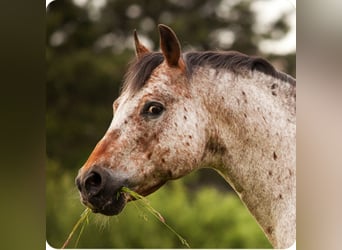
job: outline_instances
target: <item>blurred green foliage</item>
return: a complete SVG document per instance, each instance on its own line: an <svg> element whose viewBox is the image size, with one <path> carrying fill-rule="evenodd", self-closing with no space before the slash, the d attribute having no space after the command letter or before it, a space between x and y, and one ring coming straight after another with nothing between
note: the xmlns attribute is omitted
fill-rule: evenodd
<svg viewBox="0 0 342 250"><path fill-rule="evenodd" d="M158 40L157 23L163 23L173 28L177 34L184 50L237 50L250 55L260 55L277 64L285 72L295 75L295 54L283 55L263 54L257 46L261 40L270 38L271 31L281 37L288 33L289 26L284 15L262 32L255 32L253 26L256 21L255 13L250 8L252 1L202 0L123 0L89 1L81 7L70 0L56 0L48 6L46 17L46 148L47 159L46 218L47 241L54 247L60 247L84 209L80 202L74 182L77 172L108 127L112 118L112 104L119 94L121 83L128 64L134 55L132 33L136 28L142 41L148 43L152 49L158 50ZM271 247L253 218L226 184L216 184L220 176L207 172L200 171L173 183L172 182L148 197L153 205L180 234L186 238L192 247L201 248L229 247L244 248ZM134 205L129 204L122 214L107 221L105 227L92 223L87 226L81 238L79 247L90 248L114 247L123 248L145 247L154 248L163 248L182 247L179 241L164 225L149 216L147 221L141 218L141 211L137 211ZM217 34L222 31L228 31L235 38L229 43L222 43ZM202 188L203 184L208 182L220 187L221 193L216 189ZM228 42L229 36L224 34L223 41ZM91 221L95 220L100 216L92 216ZM94 3L104 3L99 8Z"/></svg>

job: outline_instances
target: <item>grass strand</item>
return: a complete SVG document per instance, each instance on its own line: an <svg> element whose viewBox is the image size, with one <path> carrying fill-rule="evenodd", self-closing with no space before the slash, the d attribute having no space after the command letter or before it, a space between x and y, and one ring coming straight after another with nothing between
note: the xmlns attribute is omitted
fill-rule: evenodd
<svg viewBox="0 0 342 250"><path fill-rule="evenodd" d="M182 244L188 248L190 248L190 246L186 240L179 234L169 225L166 222L162 215L155 209L151 206L148 200L144 197L126 187L122 187L121 191L130 195L138 201L142 201L141 202L140 204L158 220L166 226L170 231L176 235ZM61 248L61 249L65 249L68 245L73 236L79 227L81 226L77 239L76 239L74 248L76 248L78 244L85 227L85 224L88 224L89 222L88 218L91 212L92 212L90 208L86 208L81 214L79 219L74 226L71 231L66 240ZM145 221L147 220L147 217L143 214L142 214ZM137 205L134 201L134 205L138 208L138 203Z"/></svg>
<svg viewBox="0 0 342 250"><path fill-rule="evenodd" d="M74 226L68 237L61 248L61 249L65 249L69 243L74 234L80 225L82 224L82 226L79 234L75 244L75 248L79 241L79 240L84 228L85 222L88 222L88 216L90 215L91 211L91 209L90 208L86 208L82 213L79 219L75 225Z"/></svg>
<svg viewBox="0 0 342 250"><path fill-rule="evenodd" d="M149 201L144 197L126 187L123 187L121 190L126 193L127 193L136 199L139 200L143 201L143 204L146 209L158 220L164 224L170 231L176 235L183 245L189 248L190 248L190 246L186 240L179 234L169 225L166 222L162 215L150 205Z"/></svg>

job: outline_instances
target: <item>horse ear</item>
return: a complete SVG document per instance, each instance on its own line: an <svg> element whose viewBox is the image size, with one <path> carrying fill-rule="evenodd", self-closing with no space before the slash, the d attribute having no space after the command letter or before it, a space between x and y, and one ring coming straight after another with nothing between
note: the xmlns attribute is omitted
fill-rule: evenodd
<svg viewBox="0 0 342 250"><path fill-rule="evenodd" d="M171 67L183 67L184 65L183 61L180 56L181 55L181 51L180 44L176 35L172 29L165 25L161 24L158 25L160 37L160 46L165 59L166 59L167 64Z"/></svg>
<svg viewBox="0 0 342 250"><path fill-rule="evenodd" d="M135 43L136 55L138 58L138 59L142 57L145 54L150 52L145 46L141 44L138 38L138 36L136 30L134 30L134 39Z"/></svg>

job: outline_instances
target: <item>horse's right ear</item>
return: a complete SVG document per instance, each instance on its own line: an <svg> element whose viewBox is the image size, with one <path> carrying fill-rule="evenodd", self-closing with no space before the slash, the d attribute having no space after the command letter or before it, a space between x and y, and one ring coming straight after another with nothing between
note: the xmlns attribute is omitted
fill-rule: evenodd
<svg viewBox="0 0 342 250"><path fill-rule="evenodd" d="M185 65L181 56L181 49L180 44L176 35L173 30L169 27L165 25L161 24L158 25L160 37L160 46L164 57L169 67L178 67L182 69L185 69Z"/></svg>
<svg viewBox="0 0 342 250"><path fill-rule="evenodd" d="M136 53L137 58L139 59L145 54L150 52L145 46L141 44L138 38L138 36L136 30L134 30L134 37Z"/></svg>

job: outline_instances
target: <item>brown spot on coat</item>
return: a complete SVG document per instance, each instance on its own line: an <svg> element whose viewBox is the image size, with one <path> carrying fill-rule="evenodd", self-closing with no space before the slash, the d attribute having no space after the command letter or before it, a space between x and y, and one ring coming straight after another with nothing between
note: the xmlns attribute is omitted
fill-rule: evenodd
<svg viewBox="0 0 342 250"><path fill-rule="evenodd" d="M243 100L246 105L247 103L247 97L245 92L243 91L242 90Z"/></svg>
<svg viewBox="0 0 342 250"><path fill-rule="evenodd" d="M276 152L273 152L273 159L276 160L277 160L278 156L277 156Z"/></svg>
<svg viewBox="0 0 342 250"><path fill-rule="evenodd" d="M293 175L293 171L290 169L288 169L290 177L291 176Z"/></svg>
<svg viewBox="0 0 342 250"><path fill-rule="evenodd" d="M268 226L266 230L268 234L272 234L273 230L273 229L270 225L269 228Z"/></svg>
<svg viewBox="0 0 342 250"><path fill-rule="evenodd" d="M205 146L205 149L214 154L218 153L219 154L224 154L226 151L226 147L217 142L212 138L210 139L209 139Z"/></svg>

